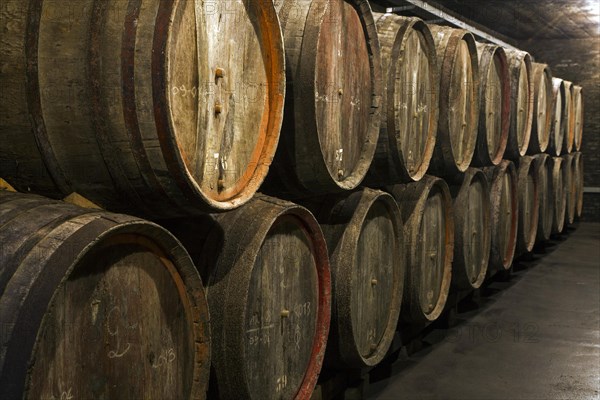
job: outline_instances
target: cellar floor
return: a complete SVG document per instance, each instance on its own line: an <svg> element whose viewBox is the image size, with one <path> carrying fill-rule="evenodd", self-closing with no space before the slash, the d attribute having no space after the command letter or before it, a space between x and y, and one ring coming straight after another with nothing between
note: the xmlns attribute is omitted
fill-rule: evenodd
<svg viewBox="0 0 600 400"><path fill-rule="evenodd" d="M458 314L458 324L449 330L435 329L425 339L430 345L410 355L403 354L389 369L391 377L371 378L368 393L368 399L398 399L404 400L429 399L452 400L457 399L500 400L600 399L600 224L581 223L576 230L536 252L531 260L519 262L515 265L515 271L509 282L495 282L489 288L490 296L482 296L482 306L476 311Z"/></svg>

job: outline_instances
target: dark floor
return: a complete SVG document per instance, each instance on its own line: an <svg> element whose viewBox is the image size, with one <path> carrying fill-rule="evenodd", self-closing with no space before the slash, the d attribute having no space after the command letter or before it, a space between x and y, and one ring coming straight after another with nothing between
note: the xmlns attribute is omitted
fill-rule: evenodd
<svg viewBox="0 0 600 400"><path fill-rule="evenodd" d="M459 315L460 324L449 330L434 330L427 339L434 344L410 356L403 356L394 364L392 377L373 382L369 385L370 399L393 399L406 400L425 399L530 400L569 399L600 399L600 223L583 223L564 240L554 242L545 249L546 254L536 254L533 260L515 266L516 271L508 283L493 283L490 288L495 294L483 298L483 305L479 310Z"/></svg>

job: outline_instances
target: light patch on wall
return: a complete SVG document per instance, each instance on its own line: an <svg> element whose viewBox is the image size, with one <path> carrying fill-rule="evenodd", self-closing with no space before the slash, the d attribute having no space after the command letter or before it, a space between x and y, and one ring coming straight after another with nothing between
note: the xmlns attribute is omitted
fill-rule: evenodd
<svg viewBox="0 0 600 400"><path fill-rule="evenodd" d="M596 24L597 29L597 33L599 33L600 35L600 1L596 0L586 0L585 10L587 13L588 18Z"/></svg>

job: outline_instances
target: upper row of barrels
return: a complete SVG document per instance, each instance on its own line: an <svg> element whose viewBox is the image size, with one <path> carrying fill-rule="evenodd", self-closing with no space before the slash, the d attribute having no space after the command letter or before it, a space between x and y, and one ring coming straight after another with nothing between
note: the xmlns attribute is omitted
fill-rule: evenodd
<svg viewBox="0 0 600 400"><path fill-rule="evenodd" d="M77 192L106 209L161 219L236 208L248 201L258 191L290 199L352 189L363 183L374 187L420 180L426 173L446 177L464 173L468 167L496 166L502 160L543 152L560 155L581 147L583 105L581 87L552 76L548 65L534 63L528 53L477 42L467 30L427 24L420 19L373 13L365 0L214 2L201 7L195 2L144 1L144 7L128 7L127 2L86 0L74 2L12 2L0 12L2 67L2 106L0 110L0 175L20 191L33 191L56 199Z"/></svg>

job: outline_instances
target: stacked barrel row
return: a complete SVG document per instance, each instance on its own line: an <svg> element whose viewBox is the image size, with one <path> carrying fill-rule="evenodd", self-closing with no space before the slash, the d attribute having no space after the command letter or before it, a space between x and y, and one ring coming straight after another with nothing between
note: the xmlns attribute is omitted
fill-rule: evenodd
<svg viewBox="0 0 600 400"><path fill-rule="evenodd" d="M397 329L439 319L451 291L477 288L496 271L510 268L513 258L561 231L581 214L582 170L581 146L583 110L581 88L559 79L525 53L476 42L471 32L389 14L373 14L366 0L237 2L81 1L68 4L32 1L11 2L0 11L3 92L0 113L0 176L21 192L33 192L56 199L84 197L87 209L38 196L0 191L1 280L0 311L3 329L0 359L0 398L154 398L309 399L322 368L357 369L374 366L385 357Z"/></svg>

